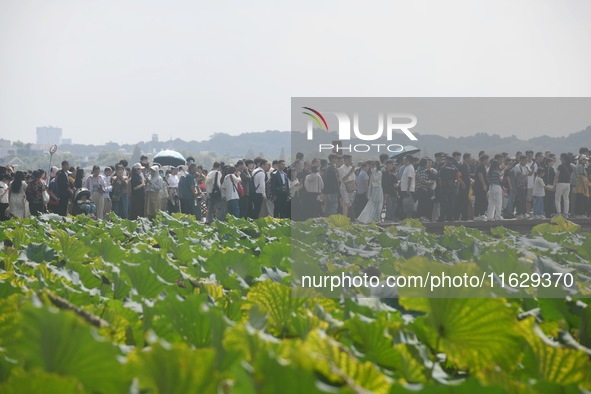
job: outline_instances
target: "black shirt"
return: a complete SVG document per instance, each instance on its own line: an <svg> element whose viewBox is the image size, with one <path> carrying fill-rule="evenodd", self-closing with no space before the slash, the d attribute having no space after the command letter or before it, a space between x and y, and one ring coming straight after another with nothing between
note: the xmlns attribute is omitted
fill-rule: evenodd
<svg viewBox="0 0 591 394"><path fill-rule="evenodd" d="M58 171L58 172L56 176L57 190L57 194L59 198L65 198L69 197L70 183L68 176L66 172L62 170Z"/></svg>
<svg viewBox="0 0 591 394"><path fill-rule="evenodd" d="M571 167L568 165L561 164L558 168L559 173L558 182L559 183L570 183L571 171L572 173Z"/></svg>
<svg viewBox="0 0 591 394"><path fill-rule="evenodd" d="M456 167L451 163L444 165L441 169L439 173L440 177L440 180L442 188L447 189L455 188L458 171Z"/></svg>
<svg viewBox="0 0 591 394"><path fill-rule="evenodd" d="M382 171L382 184L383 192L391 196L395 196L397 193L395 186L398 180L397 181L397 176L386 169Z"/></svg>
<svg viewBox="0 0 591 394"><path fill-rule="evenodd" d="M331 164L329 164L326 169L323 179L324 185L323 192L327 194L338 194L339 192L338 178L335 166Z"/></svg>
<svg viewBox="0 0 591 394"><path fill-rule="evenodd" d="M464 182L465 188L469 188L469 187L471 183L470 173L470 169L467 164L462 163L458 165L458 170L459 170L461 174L461 178Z"/></svg>
<svg viewBox="0 0 591 394"><path fill-rule="evenodd" d="M479 174L482 174L484 180L484 184L488 186L487 174L485 164L481 164L476 167L475 174L475 182L478 186L482 187L483 185L480 179Z"/></svg>

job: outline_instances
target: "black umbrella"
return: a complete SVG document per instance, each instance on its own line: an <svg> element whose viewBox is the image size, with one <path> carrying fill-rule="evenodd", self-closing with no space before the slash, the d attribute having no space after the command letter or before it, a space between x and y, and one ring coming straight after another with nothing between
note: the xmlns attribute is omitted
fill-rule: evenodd
<svg viewBox="0 0 591 394"><path fill-rule="evenodd" d="M409 154L411 155L417 153L421 151L420 149L416 147L411 145L407 145L399 152L393 154L390 158L392 159L396 158L401 155L405 155Z"/></svg>
<svg viewBox="0 0 591 394"><path fill-rule="evenodd" d="M186 161L182 154L178 152L171 150L164 150L154 155L153 162L159 164L163 166L172 166L176 167L181 165L185 165Z"/></svg>

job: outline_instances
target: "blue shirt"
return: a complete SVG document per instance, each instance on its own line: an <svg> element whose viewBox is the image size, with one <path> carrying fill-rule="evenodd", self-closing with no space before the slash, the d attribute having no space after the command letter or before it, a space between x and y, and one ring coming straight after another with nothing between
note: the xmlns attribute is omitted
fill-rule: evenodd
<svg viewBox="0 0 591 394"><path fill-rule="evenodd" d="M356 178L357 188L357 194L363 194L367 193L368 189L367 185L366 184L369 180L369 176L365 171L361 170L360 171Z"/></svg>
<svg viewBox="0 0 591 394"><path fill-rule="evenodd" d="M182 199L193 199L194 195L192 190L192 186L194 187L196 186L195 179L191 174L187 174L186 176L182 177L178 187L179 193L179 197Z"/></svg>

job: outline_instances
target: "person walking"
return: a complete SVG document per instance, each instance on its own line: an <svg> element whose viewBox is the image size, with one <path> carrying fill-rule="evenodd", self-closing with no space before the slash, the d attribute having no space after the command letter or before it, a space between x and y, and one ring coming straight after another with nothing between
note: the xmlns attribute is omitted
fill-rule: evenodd
<svg viewBox="0 0 591 394"><path fill-rule="evenodd" d="M191 163L188 168L186 175L182 177L178 183L178 193L180 204L180 212L186 214L191 215L195 215L196 206L195 205L195 200L199 194L196 183L195 176L197 172L197 166L195 163Z"/></svg>
<svg viewBox="0 0 591 394"><path fill-rule="evenodd" d="M406 155L403 160L404 168L402 172L400 184L401 191L402 211L402 219L412 218L413 214L415 201L414 198L416 187L416 172L412 163L414 157L410 155Z"/></svg>
<svg viewBox="0 0 591 394"><path fill-rule="evenodd" d="M212 224L214 217L218 220L223 220L222 198L221 183L223 179L221 171L221 163L215 162L213 165L213 169L207 174L205 183L207 195L208 207L207 223Z"/></svg>
<svg viewBox="0 0 591 394"><path fill-rule="evenodd" d="M103 219L104 211L104 194L106 190L107 185L106 184L105 178L100 175L100 167L96 165L93 166L91 176L88 177L86 181L86 187L91 193L91 198L96 207L96 215L97 219Z"/></svg>
<svg viewBox="0 0 591 394"><path fill-rule="evenodd" d="M555 203L557 215L561 215L568 218L569 212L569 201L571 173L572 171L570 164L570 160L567 154L563 153L560 157L561 163L557 169L554 181L553 188L555 192Z"/></svg>
<svg viewBox="0 0 591 394"><path fill-rule="evenodd" d="M160 168L156 165L150 167L150 172L149 177L146 178L145 183L146 183L145 187L146 195L145 216L149 219L154 219L161 206L160 200L161 196L161 191L164 187L164 182L159 172Z"/></svg>
<svg viewBox="0 0 591 394"><path fill-rule="evenodd" d="M516 165L514 169L516 180L516 188L517 192L516 199L516 207L517 219L523 219L527 217L526 205L527 199L527 195L528 177L530 174L530 168L526 165L527 161L527 156L521 155L519 158L519 164Z"/></svg>
<svg viewBox="0 0 591 394"><path fill-rule="evenodd" d="M338 169L338 174L340 182L340 193L342 201L342 214L345 216L349 216L349 211L354 201L356 186L355 175L354 171L355 169L352 164L352 155L346 155L343 157L344 161L343 163Z"/></svg>
<svg viewBox="0 0 591 394"><path fill-rule="evenodd" d="M240 217L240 195L239 188L242 188L242 185L240 184L241 180L235 167L228 167L228 174L224 178L221 189L222 189L222 194L224 197L227 204L227 212L231 215L237 218Z"/></svg>
<svg viewBox="0 0 591 394"><path fill-rule="evenodd" d="M339 184L337 172L336 168L337 156L336 154L330 154L329 157L329 162L326 168L323 178L324 186L323 193L326 199L326 208L325 215L330 216L336 214L338 210L339 200Z"/></svg>
<svg viewBox="0 0 591 394"><path fill-rule="evenodd" d="M487 200L488 184L487 175L489 164L489 155L484 154L479 157L479 164L475 170L475 180L473 190L475 199L474 208L474 212L475 220L486 220L487 204Z"/></svg>
<svg viewBox="0 0 591 394"><path fill-rule="evenodd" d="M69 173L69 161L62 161L61 166L61 170L57 172L56 176L57 192L58 202L56 210L56 213L61 216L67 216L68 212L68 205L70 200L73 196L73 187L68 177Z"/></svg>
<svg viewBox="0 0 591 394"><path fill-rule="evenodd" d="M322 213L322 194L324 187L324 183L322 178L319 173L319 168L316 166L311 166L311 173L307 175L304 180L304 187L307 192L305 195L308 201L304 201L304 207L302 215L304 220L311 218L320 217Z"/></svg>
<svg viewBox="0 0 591 394"><path fill-rule="evenodd" d="M587 155L581 155L575 168L576 184L575 191L576 195L575 199L576 203L575 208L575 218L582 218L586 217L590 193L589 173L587 168L588 160Z"/></svg>
<svg viewBox="0 0 591 394"><path fill-rule="evenodd" d="M417 215L421 221L429 221L432 215L432 199L431 201L432 191L431 187L433 182L430 178L430 175L427 169L428 158L422 158L419 162L418 168L416 172L416 195L418 204L417 207Z"/></svg>
<svg viewBox="0 0 591 394"><path fill-rule="evenodd" d="M8 215L7 217L6 212L9 206L9 185L11 177L10 175L5 173L6 174L1 174L0 179L0 221L4 221L8 220Z"/></svg>
<svg viewBox="0 0 591 394"><path fill-rule="evenodd" d="M239 160L236 165L236 169L239 173L239 175L244 192L243 196L240 197L239 202L240 213L240 217L245 218L249 217L251 204L250 195L250 187L252 183L250 169L248 168L248 164L252 163L252 160Z"/></svg>
<svg viewBox="0 0 591 394"><path fill-rule="evenodd" d="M535 180L534 181L533 196L534 200L533 209L533 219L545 219L546 217L544 213L544 202L545 192L548 187L544 181L544 177L546 169L540 166L537 171Z"/></svg>
<svg viewBox="0 0 591 394"><path fill-rule="evenodd" d="M398 180L395 169L396 168L393 160L387 160L385 163L385 167L382 171L382 187L384 194L384 200L386 208L385 221L395 221L396 217L398 197L398 193L397 189L398 185Z"/></svg>
<svg viewBox="0 0 591 394"><path fill-rule="evenodd" d="M26 218L25 199L25 193L27 186L25 179L25 173L21 171L16 171L13 181L9 184L9 207L8 209L11 216L18 218Z"/></svg>
<svg viewBox="0 0 591 394"><path fill-rule="evenodd" d="M45 173L43 170L35 170L32 174L33 179L29 183L26 188L25 194L29 205L30 215L36 216L42 213L46 213L45 205L43 199L43 194L45 190L46 186L42 179L42 178Z"/></svg>
<svg viewBox="0 0 591 394"><path fill-rule="evenodd" d="M360 166L359 170L356 176L356 188L354 204L354 215L358 216L362 212L366 205L368 201L368 197L367 195L369 187L369 167L370 167L368 162L362 162Z"/></svg>
<svg viewBox="0 0 591 394"><path fill-rule="evenodd" d="M471 180L469 164L471 163L472 157L470 153L463 153L463 162L457 166L461 175L458 181L459 185L458 190L458 194L455 205L455 220L469 220L469 215L470 199L469 199L471 184Z"/></svg>
<svg viewBox="0 0 591 394"><path fill-rule="evenodd" d="M252 209L249 214L249 217L254 220L258 219L260 215L261 209L263 204L266 199L265 188L266 175L264 169L267 163L266 159L257 158L253 161L256 167L252 173L252 182L250 190L250 196L252 200Z"/></svg>
<svg viewBox="0 0 591 394"><path fill-rule="evenodd" d="M274 202L274 209L273 216L276 218L289 218L288 207L288 201L290 196L289 191L289 184L287 175L285 172L285 160L279 160L277 170L273 174L271 178L271 186L273 190Z"/></svg>
<svg viewBox="0 0 591 394"><path fill-rule="evenodd" d="M490 164L490 167L487 176L487 181L489 186L487 196L488 200L487 213L487 221L498 221L502 220L502 199L503 197L501 183L502 179L500 165L497 160L493 160Z"/></svg>
<svg viewBox="0 0 591 394"><path fill-rule="evenodd" d="M364 224L377 223L381 221L381 214L384 203L383 197L384 198L382 186L382 177L381 164L378 160L371 163L370 177L368 195L368 202L359 216L357 220Z"/></svg>
<svg viewBox="0 0 591 394"><path fill-rule="evenodd" d="M112 187L111 199L113 211L117 216L124 219L128 219L128 209L129 197L128 193L129 185L129 181L128 177L124 175L124 169L122 165L118 165L116 168L115 175L111 179L111 189Z"/></svg>
<svg viewBox="0 0 591 394"><path fill-rule="evenodd" d="M112 210L112 206L111 193L112 193L111 178L113 174L113 170L110 166L106 166L103 171L102 177L104 178L105 182L105 190L103 194L104 202L103 217L107 217Z"/></svg>
<svg viewBox="0 0 591 394"><path fill-rule="evenodd" d="M142 172L143 166L139 163L135 163L132 168L132 173L130 182L131 188L131 201L130 214L129 218L132 220L136 220L139 217L143 217L145 208L145 184Z"/></svg>

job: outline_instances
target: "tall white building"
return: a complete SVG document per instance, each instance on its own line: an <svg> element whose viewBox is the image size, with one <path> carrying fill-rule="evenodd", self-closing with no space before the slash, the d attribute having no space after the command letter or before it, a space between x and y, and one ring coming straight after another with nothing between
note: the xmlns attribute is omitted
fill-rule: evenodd
<svg viewBox="0 0 591 394"><path fill-rule="evenodd" d="M40 145L50 145L57 144L57 145L61 144L62 133L62 129L57 127L49 126L45 126L36 128L37 138L36 143Z"/></svg>

